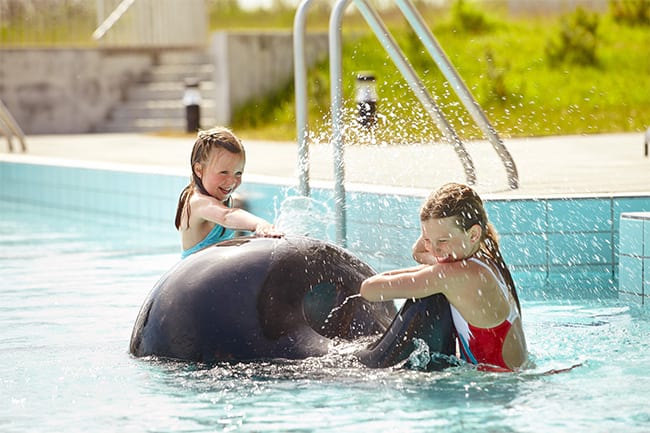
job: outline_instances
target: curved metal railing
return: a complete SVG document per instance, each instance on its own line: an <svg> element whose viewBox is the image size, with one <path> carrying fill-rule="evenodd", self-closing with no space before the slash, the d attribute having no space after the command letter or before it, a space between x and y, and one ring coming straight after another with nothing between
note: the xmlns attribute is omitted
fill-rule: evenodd
<svg viewBox="0 0 650 433"><path fill-rule="evenodd" d="M8 144L8 148L10 152L13 152L12 138L13 136L17 137L21 145L22 152L26 152L27 150L24 133L4 103L0 99L0 132L6 137Z"/></svg>
<svg viewBox="0 0 650 433"><path fill-rule="evenodd" d="M345 246L346 238L346 206L343 125L342 58L342 23L344 12L352 0L337 0L330 13L329 32L329 50L330 64L332 136L334 175L335 182L334 189L336 228L336 238L338 243ZM518 175L514 161L494 128L427 26L411 0L396 0L397 5L421 41L472 117L489 140L504 164L511 190L518 188ZM475 167L460 138L437 105L377 13L366 0L353 0L356 6L420 102L439 128L448 143L452 145L462 164L468 184L472 185L476 183ZM303 0L298 7L294 21L294 61L297 135L299 155L299 191L306 196L310 195L309 178L309 159L307 105L307 75L304 44L307 12L314 0Z"/></svg>

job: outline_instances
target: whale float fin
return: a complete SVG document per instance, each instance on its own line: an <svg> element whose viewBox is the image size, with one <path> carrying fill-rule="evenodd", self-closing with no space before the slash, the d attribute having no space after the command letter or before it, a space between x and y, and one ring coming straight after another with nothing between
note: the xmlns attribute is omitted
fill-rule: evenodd
<svg viewBox="0 0 650 433"><path fill-rule="evenodd" d="M383 368L393 366L407 359L416 349L415 339L422 340L428 347L431 354L438 354L450 356L450 363L439 362L446 357L433 356L435 365L427 366L425 370L439 370L453 365L451 355L455 355L455 334L449 304L444 295L438 294L420 299L408 299L400 310L387 331L383 334L381 338L366 348L357 352L356 356L362 364L374 368Z"/></svg>

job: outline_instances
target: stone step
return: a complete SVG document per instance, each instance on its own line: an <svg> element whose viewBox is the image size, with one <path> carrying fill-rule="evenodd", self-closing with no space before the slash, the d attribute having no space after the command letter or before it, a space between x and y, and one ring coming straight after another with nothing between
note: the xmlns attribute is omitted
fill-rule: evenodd
<svg viewBox="0 0 650 433"><path fill-rule="evenodd" d="M210 81L213 79L214 67L212 64L202 64L198 65L190 64L166 64L162 65L158 65L153 68L143 77L146 82L176 82L184 84L186 79L193 78L202 81Z"/></svg>
<svg viewBox="0 0 650 433"><path fill-rule="evenodd" d="M199 80L199 90L202 96L201 109L201 124L210 127L214 126L216 109L213 96L215 87L212 80L214 68L207 53L194 51L173 51L160 53L157 63L143 78L141 82L135 83L127 92L125 101L114 108L104 124L97 128L97 132L151 132L169 130L184 131L186 126L185 106L182 101L187 79Z"/></svg>
<svg viewBox="0 0 650 433"><path fill-rule="evenodd" d="M95 132L109 133L124 132L140 132L144 133L149 132L172 131L178 132L186 130L186 123L185 119L160 118L148 118L146 119L133 119L127 120L123 119L117 120L113 120L106 122L98 128ZM200 125L204 130L215 126L216 122L214 118L202 118Z"/></svg>
<svg viewBox="0 0 650 433"><path fill-rule="evenodd" d="M150 82L140 84L129 90L128 96L129 100L181 100L185 90L185 84L178 82ZM203 81L199 83L199 90L201 95L204 100L210 98L214 91L215 87L213 81Z"/></svg>
<svg viewBox="0 0 650 433"><path fill-rule="evenodd" d="M185 118L185 107L180 100L141 100L136 101L127 101L122 104L109 116L113 119L120 119L141 118L145 119L154 118ZM200 104L201 115L214 117L215 107L214 101L206 100Z"/></svg>
<svg viewBox="0 0 650 433"><path fill-rule="evenodd" d="M157 63L160 64L212 64L211 57L207 52L200 50L199 51L193 50L179 50L177 51L164 51L159 54Z"/></svg>

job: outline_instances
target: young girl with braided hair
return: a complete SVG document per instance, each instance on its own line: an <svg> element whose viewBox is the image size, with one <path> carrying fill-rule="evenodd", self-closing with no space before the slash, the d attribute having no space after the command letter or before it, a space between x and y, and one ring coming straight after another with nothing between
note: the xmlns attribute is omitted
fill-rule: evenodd
<svg viewBox="0 0 650 433"><path fill-rule="evenodd" d="M245 164L245 150L240 140L227 128L217 127L206 131L199 131L197 139L193 147L190 161L192 173L190 182L183 190L180 195L174 224L181 234L183 258L218 242L232 238L237 230L253 231L257 236L270 237L279 237L284 236L272 224L242 209L233 207L232 194L241 183Z"/></svg>
<svg viewBox="0 0 650 433"><path fill-rule="evenodd" d="M528 358L526 342L522 326L520 305L513 280L500 252L496 230L488 220L482 201L477 193L466 185L450 183L433 192L425 202L420 211L422 234L413 246L413 257L421 266L390 271L368 278L362 283L360 291L362 296L369 301L381 301L403 298L422 298L442 292L449 302L455 327L458 336L461 355L467 362L478 365L480 369L495 371L514 371L524 367Z"/></svg>

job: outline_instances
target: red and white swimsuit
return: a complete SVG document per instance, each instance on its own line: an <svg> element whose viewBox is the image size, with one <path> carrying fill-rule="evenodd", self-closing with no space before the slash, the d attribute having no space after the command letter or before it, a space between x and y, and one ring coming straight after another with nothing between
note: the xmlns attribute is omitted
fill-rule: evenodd
<svg viewBox="0 0 650 433"><path fill-rule="evenodd" d="M503 344L514 320L520 317L520 313L503 277L500 273L496 273L488 264L476 258L472 257L466 260L479 264L491 273L509 304L510 310L508 317L500 324L491 328L479 328L468 323L453 305L451 308L451 313L460 343L461 355L467 362L496 370L505 369L510 371L503 358ZM501 367L496 369L489 367Z"/></svg>

